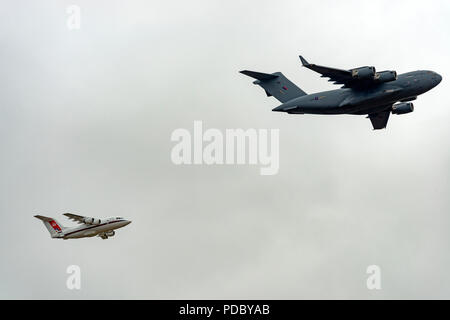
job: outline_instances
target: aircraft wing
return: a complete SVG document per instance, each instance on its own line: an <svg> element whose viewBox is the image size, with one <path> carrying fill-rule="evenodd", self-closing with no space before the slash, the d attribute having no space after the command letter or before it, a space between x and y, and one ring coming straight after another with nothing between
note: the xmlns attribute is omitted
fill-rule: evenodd
<svg viewBox="0 0 450 320"><path fill-rule="evenodd" d="M63 215L67 216L70 220L76 221L77 223L82 224L84 223L84 220L86 217L70 213L64 213Z"/></svg>
<svg viewBox="0 0 450 320"><path fill-rule="evenodd" d="M348 70L344 70L327 67L309 63L301 56L299 56L303 66L309 69L321 74L321 77L328 77L330 82L334 82L334 84L343 84L345 85L354 80L352 77L352 72Z"/></svg>
<svg viewBox="0 0 450 320"><path fill-rule="evenodd" d="M374 130L386 128L389 118L391 112L389 110L387 111L383 111L376 113L369 114L368 117L371 120L373 127Z"/></svg>
<svg viewBox="0 0 450 320"><path fill-rule="evenodd" d="M375 67L363 67L347 70L345 70L327 67L309 63L301 56L299 56L303 66L321 74L321 77L329 78L329 81L334 83L332 84L342 84L346 88L350 88L359 89L378 84L382 82L392 81L396 79L397 75L395 71L384 71L377 73Z"/></svg>

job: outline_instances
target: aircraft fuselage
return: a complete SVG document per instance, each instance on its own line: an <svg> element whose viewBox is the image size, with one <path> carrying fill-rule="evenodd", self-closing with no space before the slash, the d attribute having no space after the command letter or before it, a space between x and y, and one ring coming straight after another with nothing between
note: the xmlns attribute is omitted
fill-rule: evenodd
<svg viewBox="0 0 450 320"><path fill-rule="evenodd" d="M396 80L369 87L365 89L344 88L305 95L286 102L272 110L296 114L367 114L382 111L391 108L391 105L399 101L404 101L413 100L419 95L428 91L438 85L442 79L440 75L432 71L423 71L422 70L402 74L398 76Z"/></svg>
<svg viewBox="0 0 450 320"><path fill-rule="evenodd" d="M130 221L123 219L108 219L103 221L99 224L84 224L77 227L64 230L60 237L64 239L78 238L91 237L123 227L129 224Z"/></svg>

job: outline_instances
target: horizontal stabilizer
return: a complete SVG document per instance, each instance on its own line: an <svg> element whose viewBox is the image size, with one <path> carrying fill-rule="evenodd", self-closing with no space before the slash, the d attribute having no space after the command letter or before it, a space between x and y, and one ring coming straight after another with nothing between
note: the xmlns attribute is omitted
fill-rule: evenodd
<svg viewBox="0 0 450 320"><path fill-rule="evenodd" d="M244 71L240 71L240 73L244 74L251 77L261 81L271 80L276 78L279 76L277 75L269 74L258 72L246 70L242 70Z"/></svg>
<svg viewBox="0 0 450 320"><path fill-rule="evenodd" d="M41 220L45 222L46 221L48 222L53 220L53 218L43 216L39 215L35 215L34 217Z"/></svg>
<svg viewBox="0 0 450 320"><path fill-rule="evenodd" d="M239 72L256 79L253 83L260 86L264 89L267 96L272 96L283 103L293 99L307 94L284 76L281 72L277 72L270 74L252 71L245 70Z"/></svg>

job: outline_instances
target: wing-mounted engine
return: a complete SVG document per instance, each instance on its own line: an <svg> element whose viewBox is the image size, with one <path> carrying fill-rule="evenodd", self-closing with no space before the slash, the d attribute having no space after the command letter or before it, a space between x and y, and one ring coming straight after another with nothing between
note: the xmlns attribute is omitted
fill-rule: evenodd
<svg viewBox="0 0 450 320"><path fill-rule="evenodd" d="M99 238L100 237L105 240L106 239L115 235L115 231L112 230L110 231L99 234Z"/></svg>
<svg viewBox="0 0 450 320"><path fill-rule="evenodd" d="M101 223L100 219L97 219L89 217L85 217L83 220L84 223L86 224L93 225L97 225Z"/></svg>
<svg viewBox="0 0 450 320"><path fill-rule="evenodd" d="M370 80L374 79L376 74L376 70L375 67L361 67L359 68L351 69L351 75L353 79L366 80Z"/></svg>
<svg viewBox="0 0 450 320"><path fill-rule="evenodd" d="M377 82L381 83L393 81L397 80L397 75L396 71L380 71L382 72L377 72L374 77L374 80Z"/></svg>
<svg viewBox="0 0 450 320"><path fill-rule="evenodd" d="M409 103L402 103L396 104L392 106L392 113L397 115L409 113L414 111L414 108L413 103L407 102Z"/></svg>

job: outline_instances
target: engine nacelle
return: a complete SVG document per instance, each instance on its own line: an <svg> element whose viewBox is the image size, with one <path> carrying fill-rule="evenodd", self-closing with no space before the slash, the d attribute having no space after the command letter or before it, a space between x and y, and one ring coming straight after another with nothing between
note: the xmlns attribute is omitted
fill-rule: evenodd
<svg viewBox="0 0 450 320"><path fill-rule="evenodd" d="M361 79L365 80L374 79L376 72L376 71L375 67L362 67L354 69L351 70L352 74L352 77L355 79Z"/></svg>
<svg viewBox="0 0 450 320"><path fill-rule="evenodd" d="M105 233L106 236L111 237L115 235L115 231L109 231Z"/></svg>
<svg viewBox="0 0 450 320"><path fill-rule="evenodd" d="M409 113L414 111L414 108L413 103L400 103L392 106L392 113L395 114L404 114Z"/></svg>
<svg viewBox="0 0 450 320"><path fill-rule="evenodd" d="M100 219L96 219L88 217L86 218L82 221L86 224L94 225L99 224L100 224Z"/></svg>
<svg viewBox="0 0 450 320"><path fill-rule="evenodd" d="M378 82L382 83L384 82L388 82L392 81L397 80L397 75L396 71L384 71L380 72L377 72L375 75L374 79Z"/></svg>

